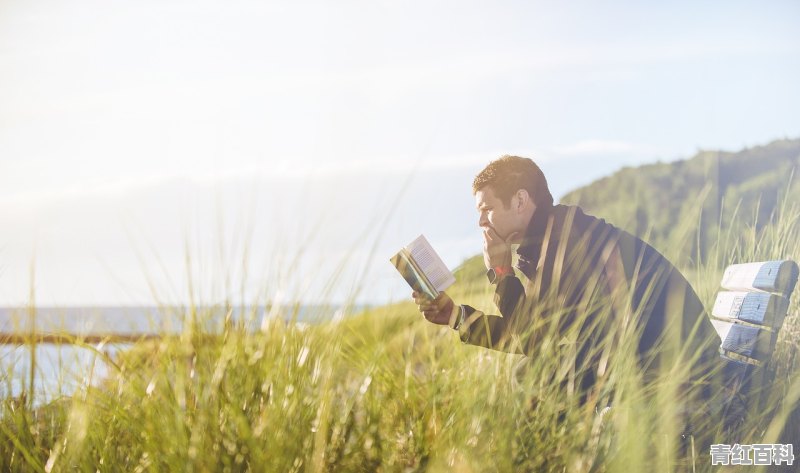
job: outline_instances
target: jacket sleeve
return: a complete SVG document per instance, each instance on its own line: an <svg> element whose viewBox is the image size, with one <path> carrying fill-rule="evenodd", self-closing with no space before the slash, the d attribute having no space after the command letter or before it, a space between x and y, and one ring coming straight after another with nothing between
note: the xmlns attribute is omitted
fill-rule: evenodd
<svg viewBox="0 0 800 473"><path fill-rule="evenodd" d="M520 280L515 276L508 276L500 281L497 286L494 297L495 303L501 315L494 315L486 314L467 305L462 305L464 319L459 329L459 335L463 342L502 351L517 353L523 353L520 343L514 343L513 335L519 335L517 328L520 311L516 309L524 304L525 298L524 288Z"/></svg>

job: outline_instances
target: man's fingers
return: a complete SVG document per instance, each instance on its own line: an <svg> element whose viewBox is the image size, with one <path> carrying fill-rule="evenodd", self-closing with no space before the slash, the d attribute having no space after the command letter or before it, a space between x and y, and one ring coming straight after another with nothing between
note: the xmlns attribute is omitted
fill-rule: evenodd
<svg viewBox="0 0 800 473"><path fill-rule="evenodd" d="M430 299L430 297L426 295L415 292L411 294L414 296L414 301L417 305L428 304L432 307L442 307L446 306L449 300L449 296L448 296L443 292L439 294L436 299Z"/></svg>
<svg viewBox="0 0 800 473"><path fill-rule="evenodd" d="M443 310L449 303L450 299L446 294L442 293L434 300L435 307L439 310Z"/></svg>
<svg viewBox="0 0 800 473"><path fill-rule="evenodd" d="M496 231L496 230L490 227L487 227L484 232L485 235L488 241L502 240Z"/></svg>
<svg viewBox="0 0 800 473"><path fill-rule="evenodd" d="M412 298L414 299L415 303L419 304L423 301L430 301L431 299L426 294L414 291L413 293L412 291Z"/></svg>
<svg viewBox="0 0 800 473"><path fill-rule="evenodd" d="M416 292L416 291L412 293L412 298L416 301L414 302L419 303L421 301L431 301L432 299L427 295L423 293Z"/></svg>
<svg viewBox="0 0 800 473"><path fill-rule="evenodd" d="M446 302L422 302L418 304L418 308L420 312L424 313L426 317L436 315L442 312L445 308L447 304Z"/></svg>
<svg viewBox="0 0 800 473"><path fill-rule="evenodd" d="M422 300L417 303L420 309L435 310L441 310L447 306L447 300L437 300L433 301L427 300Z"/></svg>
<svg viewBox="0 0 800 473"><path fill-rule="evenodd" d="M489 233L491 232L496 235L496 231L486 228L483 233L484 238L483 247L484 254L488 254L488 252L493 251L492 248L496 247L497 242L495 238Z"/></svg>

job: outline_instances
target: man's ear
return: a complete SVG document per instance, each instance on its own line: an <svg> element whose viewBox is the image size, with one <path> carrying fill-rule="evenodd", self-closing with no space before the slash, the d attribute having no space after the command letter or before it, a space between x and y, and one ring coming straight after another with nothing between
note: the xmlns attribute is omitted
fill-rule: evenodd
<svg viewBox="0 0 800 473"><path fill-rule="evenodd" d="M531 200L527 190L523 189L519 189L515 195L515 199L517 206L517 210L519 211L523 210L527 203Z"/></svg>

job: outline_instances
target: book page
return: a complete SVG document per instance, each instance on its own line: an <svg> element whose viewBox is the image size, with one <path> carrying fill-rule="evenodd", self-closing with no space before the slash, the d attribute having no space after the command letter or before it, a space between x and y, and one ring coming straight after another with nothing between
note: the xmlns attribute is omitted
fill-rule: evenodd
<svg viewBox="0 0 800 473"><path fill-rule="evenodd" d="M421 235L407 246L407 248L413 259L421 270L427 277L433 286L439 291L443 291L455 282L455 277L447 267L424 236L425 235Z"/></svg>

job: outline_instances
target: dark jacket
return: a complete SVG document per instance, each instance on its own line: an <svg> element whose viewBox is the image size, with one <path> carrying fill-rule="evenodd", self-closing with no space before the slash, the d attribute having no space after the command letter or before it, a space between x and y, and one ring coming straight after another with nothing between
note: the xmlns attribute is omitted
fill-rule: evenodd
<svg viewBox="0 0 800 473"><path fill-rule="evenodd" d="M718 358L717 348L719 341L698 297L687 281L672 264L650 245L601 219L585 214L579 207L558 205L536 210L518 250L517 270L526 277L524 282L516 276L504 277L496 287L495 302L502 316L485 314L465 305L465 320L460 329L461 339L465 342L490 348L532 355L547 335L574 341L574 360L580 386L585 391L606 373L608 359L603 355L615 350L624 341L633 341L645 378L657 376L660 368L666 369L677 362L687 363L691 370L691 383L702 377Z"/></svg>

